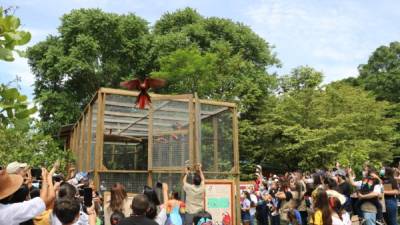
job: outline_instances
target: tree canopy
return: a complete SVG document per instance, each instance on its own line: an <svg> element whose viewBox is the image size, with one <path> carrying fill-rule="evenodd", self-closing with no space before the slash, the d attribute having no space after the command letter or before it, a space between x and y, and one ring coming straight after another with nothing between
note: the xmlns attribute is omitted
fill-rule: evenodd
<svg viewBox="0 0 400 225"><path fill-rule="evenodd" d="M166 93L198 93L200 97L230 100L239 99L243 113L252 111L253 115L258 107L255 103L262 102L265 96L269 94L274 83L272 76L266 73L266 67L278 64L269 44L244 25L230 20L217 18L205 18L192 9L187 8L173 13L167 13L159 19L151 30L146 21L132 14L122 15L104 12L98 9L86 9L74 10L62 17L58 35L50 37L28 49L29 63L36 78L35 85L35 98L41 103L40 116L45 123L44 128L46 133L55 133L62 124L75 122L81 110L99 87L119 87L119 82L133 76L141 78L152 73L166 79L169 85L159 92Z"/></svg>
<svg viewBox="0 0 400 225"><path fill-rule="evenodd" d="M374 51L368 60L367 64L363 64L359 66L359 70L360 76L356 79L358 80L356 84L361 84L367 90L373 91L376 95L378 100L384 100L399 103L400 101L400 42L393 42L386 46L381 46Z"/></svg>
<svg viewBox="0 0 400 225"><path fill-rule="evenodd" d="M395 145L398 138L395 128L396 119L385 117L387 111L391 109L391 105L387 102L375 100L375 96L371 93L365 91L361 88L339 83L334 83L327 85L321 85L322 73L308 67L300 67L293 70L291 74L282 77L280 81L280 89L285 91L276 97L274 106L264 114L256 126L246 126L248 122L242 123L242 139L245 143L241 149L241 159L250 159L254 161L268 167L274 166L274 169L280 168L284 170L324 168L331 168L337 160L343 165L351 165L356 168L360 169L363 162L369 160L376 164L380 162L390 162L394 153L399 152Z"/></svg>
<svg viewBox="0 0 400 225"><path fill-rule="evenodd" d="M133 14L119 15L112 13L105 13L98 9L81 9L72 11L61 18L61 23L58 36L52 36L28 49L28 55L29 63L36 78L34 88L35 98L41 103L40 116L44 122L45 133L55 134L60 126L67 123L75 122L82 109L99 87L118 87L121 80L133 73L143 75L150 71L147 67L148 57L147 51L150 40L147 22Z"/></svg>
<svg viewBox="0 0 400 225"><path fill-rule="evenodd" d="M147 21L133 14L122 15L104 12L98 9L79 9L63 15L57 35L51 36L29 48L27 54L35 79L35 98L40 104L39 113L42 120L40 128L44 134L55 134L61 125L75 122L84 106L100 86L119 88L119 82L133 77L142 78L150 76L166 79L168 85L157 92L171 94L196 93L202 98L210 98L238 102L240 117L240 157L244 180L253 172L252 165L257 164L282 170L303 169L308 170L320 167L332 166L335 161L360 167L364 160L368 159L374 163L391 161L392 155L398 153L399 134L396 130L397 117L388 115L394 112L399 101L399 43L395 42L377 49L366 64L359 67L361 77L323 85L323 73L307 66L295 67L290 74L279 76L268 72L268 68L280 65L271 45L245 25L228 19L201 16L195 9L187 8L166 13L151 27Z"/></svg>

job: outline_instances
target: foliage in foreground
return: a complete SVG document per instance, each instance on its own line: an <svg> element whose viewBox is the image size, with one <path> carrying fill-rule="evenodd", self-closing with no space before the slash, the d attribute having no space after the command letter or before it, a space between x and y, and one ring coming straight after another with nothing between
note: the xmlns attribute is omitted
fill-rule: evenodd
<svg viewBox="0 0 400 225"><path fill-rule="evenodd" d="M31 38L31 34L28 32L19 30L20 24L20 19L12 15L8 15L4 9L0 7L0 60L9 61L13 61L14 59L13 53L14 51L21 55L25 55L22 51L15 49L15 47L27 44Z"/></svg>

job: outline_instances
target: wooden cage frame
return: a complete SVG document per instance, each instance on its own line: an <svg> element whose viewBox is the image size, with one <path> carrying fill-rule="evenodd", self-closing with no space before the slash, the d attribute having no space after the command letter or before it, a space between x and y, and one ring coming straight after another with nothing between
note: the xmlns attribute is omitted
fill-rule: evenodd
<svg viewBox="0 0 400 225"><path fill-rule="evenodd" d="M95 94L83 111L79 119L73 126L66 143L69 143L69 147L72 151L76 159L76 166L79 171L86 171L94 174L93 178L97 187L99 187L100 178L98 173L147 173L147 185L152 186L152 176L153 172L162 173L177 173L182 172L182 168L180 167L166 169L153 167L153 129L153 113L155 109L151 105L148 111L148 142L147 146L148 154L148 167L147 171L139 170L109 170L103 164L104 126L105 96L108 94L127 96L138 96L139 92L118 89L104 88L100 88ZM168 95L150 94L153 100L170 100L187 102L192 104L188 104L189 110L189 161L194 164L199 162L201 146L199 121L201 120L200 115L200 104L204 104L216 106L223 106L228 108L232 114L232 127L233 167L230 172L204 171L205 176L210 175L228 175L233 177L234 186L236 217L235 215L236 224L240 224L240 180L239 157L238 129L237 108L236 104L227 102L199 99L197 95L188 94L182 95ZM97 101L96 129L95 133L96 137L96 143L94 151L94 168L90 169L91 156L92 128L92 124L93 106ZM214 149L214 157L218 158L218 150ZM214 127L217 121L212 122Z"/></svg>

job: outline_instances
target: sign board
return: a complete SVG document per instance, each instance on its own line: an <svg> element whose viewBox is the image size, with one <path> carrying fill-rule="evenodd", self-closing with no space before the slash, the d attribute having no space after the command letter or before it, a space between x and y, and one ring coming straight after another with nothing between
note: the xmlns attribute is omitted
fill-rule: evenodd
<svg viewBox="0 0 400 225"><path fill-rule="evenodd" d="M234 210L234 185L233 181L229 180L205 180L205 197L204 206L205 210L211 214L213 219L213 223L216 225L231 225L235 223Z"/></svg>
<svg viewBox="0 0 400 225"><path fill-rule="evenodd" d="M255 182L253 181L241 181L240 184L240 189L241 191L248 190L254 190L255 186Z"/></svg>

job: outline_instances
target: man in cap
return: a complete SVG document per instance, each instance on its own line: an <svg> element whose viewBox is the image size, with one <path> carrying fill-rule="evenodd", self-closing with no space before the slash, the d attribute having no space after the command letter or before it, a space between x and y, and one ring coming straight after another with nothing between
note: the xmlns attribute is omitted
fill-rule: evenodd
<svg viewBox="0 0 400 225"><path fill-rule="evenodd" d="M13 174L20 175L22 176L24 180L24 184L27 184L30 189L32 186L32 178L31 174L30 167L27 163L22 163L15 161L7 165L7 167L6 170L8 174Z"/></svg>
<svg viewBox="0 0 400 225"><path fill-rule="evenodd" d="M20 176L25 177L28 169L29 169L29 167L27 163L22 163L15 161L7 165L7 167L6 170L8 174L13 174L22 175Z"/></svg>
<svg viewBox="0 0 400 225"><path fill-rule="evenodd" d="M351 185L347 180L347 175L346 171L342 169L338 169L333 175L337 178L338 188L338 192L342 194L346 197L346 204L345 202L344 207L349 213L351 210L351 199L352 189Z"/></svg>

